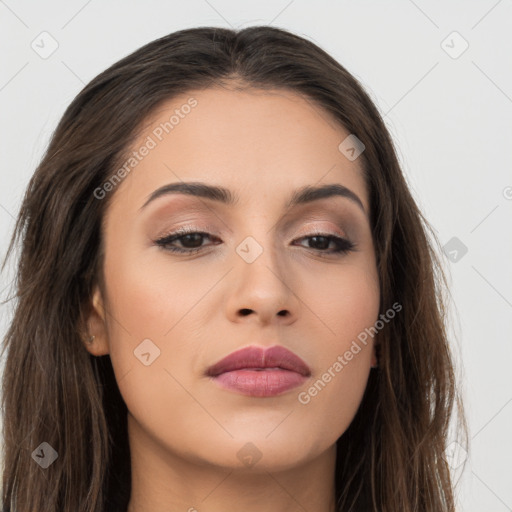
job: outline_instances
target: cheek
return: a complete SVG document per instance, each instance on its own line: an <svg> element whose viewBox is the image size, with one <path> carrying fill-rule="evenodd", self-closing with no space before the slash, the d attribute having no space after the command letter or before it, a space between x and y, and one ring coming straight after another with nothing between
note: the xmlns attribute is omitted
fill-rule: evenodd
<svg viewBox="0 0 512 512"><path fill-rule="evenodd" d="M169 366L168 362L180 355L170 349L176 332L180 326L179 321L186 313L188 306L196 292L190 287L182 286L178 271L174 280L163 277L158 269L130 253L129 249L117 250L113 243L105 257L105 273L108 298L107 313L110 357L121 392L132 393L126 386L136 386L138 394L154 393L156 389L162 389L163 382L169 387L169 376L162 370Z"/></svg>
<svg viewBox="0 0 512 512"><path fill-rule="evenodd" d="M367 261L363 260L341 266L335 269L328 270L324 275L310 273L303 279L301 289L298 293L309 308L312 319L317 318L316 322L310 321L309 325L321 335L317 345L323 343L322 352L329 354L348 348L352 340L356 338L366 328L374 324L378 317L380 304L380 293L377 272L370 257Z"/></svg>
<svg viewBox="0 0 512 512"><path fill-rule="evenodd" d="M297 417L303 418L309 432L314 432L319 445L326 446L332 445L348 429L359 407L367 384L369 373L368 365L360 358L361 353L345 364L337 363L336 359L320 373L316 375L299 393L297 397Z"/></svg>
<svg viewBox="0 0 512 512"><path fill-rule="evenodd" d="M132 340L150 338L165 340L171 337L176 325L201 299L215 280L207 276L198 278L197 269L193 272L177 263L163 257L149 258L143 254L137 253L130 255L129 250L125 250L123 255L105 261L105 271L111 308L116 313L118 322L124 327L124 337L129 333Z"/></svg>
<svg viewBox="0 0 512 512"><path fill-rule="evenodd" d="M308 411L308 417L315 421L315 426L329 438L335 433L335 438L344 432L352 420L362 399L369 375L373 343L373 339L368 333L368 329L374 326L378 318L380 302L377 270L370 264L360 264L348 265L322 282L316 277L316 287L313 281L305 283L303 294L309 298L316 321L310 323L310 335L316 341L310 348L310 358L318 362L311 380L298 392L297 402Z"/></svg>
<svg viewBox="0 0 512 512"><path fill-rule="evenodd" d="M125 252L124 258L105 260L105 271L109 301L109 338L111 359L120 392L131 414L156 435L168 432L171 437L181 428L176 420L176 411L183 411L201 417L201 410L182 387L190 388L190 383L186 381L190 369L190 362L196 352L186 315L205 292L200 281L192 286L186 277L175 270L172 276L166 275L157 267L144 265L139 261L130 261Z"/></svg>

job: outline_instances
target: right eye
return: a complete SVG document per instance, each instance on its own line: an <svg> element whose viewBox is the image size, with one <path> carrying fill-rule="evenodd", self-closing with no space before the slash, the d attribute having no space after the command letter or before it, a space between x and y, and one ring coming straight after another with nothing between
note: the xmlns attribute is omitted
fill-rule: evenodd
<svg viewBox="0 0 512 512"><path fill-rule="evenodd" d="M192 229L183 228L176 231L154 241L155 244L163 248L164 250L176 253L189 254L195 253L199 251L204 247L201 243L205 237L212 238L210 234L205 232L190 230ZM177 240L183 247L178 247L172 244L176 242Z"/></svg>

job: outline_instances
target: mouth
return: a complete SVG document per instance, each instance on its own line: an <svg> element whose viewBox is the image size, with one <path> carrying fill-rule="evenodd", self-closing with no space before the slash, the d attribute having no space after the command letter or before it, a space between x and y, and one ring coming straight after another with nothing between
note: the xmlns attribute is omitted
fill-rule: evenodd
<svg viewBox="0 0 512 512"><path fill-rule="evenodd" d="M276 396L303 384L311 375L311 371L307 364L298 356L282 346L275 346L265 349L258 346L249 346L234 352L207 369L206 374L221 387L247 396L262 397Z"/></svg>

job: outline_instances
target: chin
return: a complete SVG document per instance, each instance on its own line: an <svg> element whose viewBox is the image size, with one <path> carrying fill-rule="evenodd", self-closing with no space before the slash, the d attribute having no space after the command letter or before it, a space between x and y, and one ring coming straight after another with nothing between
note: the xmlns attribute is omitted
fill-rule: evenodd
<svg viewBox="0 0 512 512"><path fill-rule="evenodd" d="M246 432L231 432L235 438L214 439L209 436L209 445L200 455L211 464L231 470L247 471L253 474L260 472L272 472L289 470L321 455L329 446L324 445L326 439L311 439L312 444L305 444L302 434L296 430L283 429L280 436L274 432L268 435L271 429L261 428Z"/></svg>

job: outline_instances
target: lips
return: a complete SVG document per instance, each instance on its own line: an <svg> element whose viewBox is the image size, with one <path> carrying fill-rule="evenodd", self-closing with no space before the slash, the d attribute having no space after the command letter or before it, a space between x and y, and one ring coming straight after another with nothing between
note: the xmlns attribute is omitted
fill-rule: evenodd
<svg viewBox="0 0 512 512"><path fill-rule="evenodd" d="M277 345L266 349L256 346L245 347L232 353L207 369L207 376L216 377L224 373L239 370L246 370L263 371L272 369L277 370L285 370L297 373L303 376L307 377L311 375L310 367L299 357L289 350L281 346Z"/></svg>
<svg viewBox="0 0 512 512"><path fill-rule="evenodd" d="M216 385L225 390L247 396L260 398L277 396L304 384L311 375L311 371L305 362L292 352L281 346L274 346L266 349L256 346L250 346L232 353L209 368L206 373Z"/></svg>

